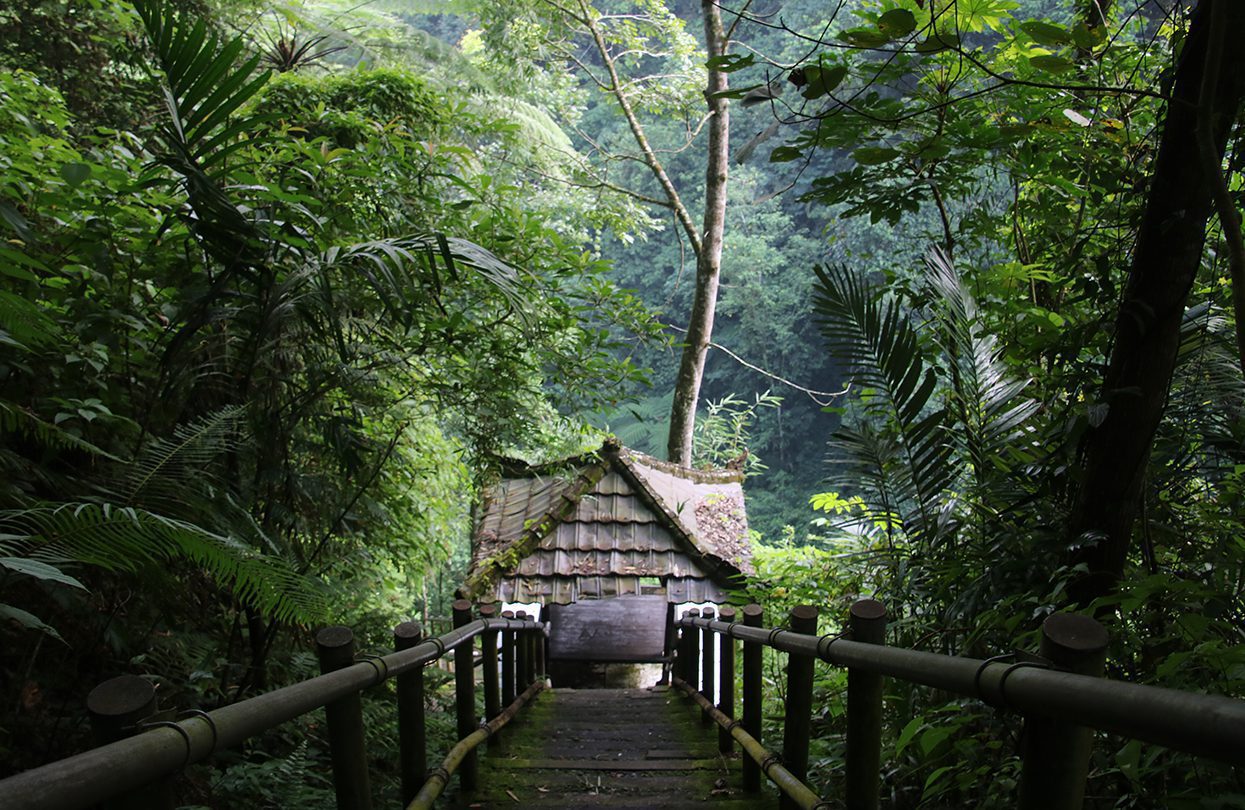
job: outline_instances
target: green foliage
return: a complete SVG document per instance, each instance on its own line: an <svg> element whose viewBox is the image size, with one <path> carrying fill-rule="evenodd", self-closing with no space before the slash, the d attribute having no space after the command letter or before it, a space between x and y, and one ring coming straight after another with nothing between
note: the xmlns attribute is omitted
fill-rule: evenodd
<svg viewBox="0 0 1245 810"><path fill-rule="evenodd" d="M259 107L284 123L294 132L311 139L326 136L334 146L354 148L397 128L404 137L419 140L432 140L444 130L448 117L448 110L425 82L406 71L395 69L357 70L318 76L290 72L279 75L263 90Z"/></svg>
<svg viewBox="0 0 1245 810"><path fill-rule="evenodd" d="M694 438L693 457L695 463L711 468L722 468L733 465L751 475L756 475L767 469L761 460L751 452L750 441L752 428L762 409L781 407L782 398L766 393L756 395L752 403L730 395L720 400L707 403L706 412L696 423Z"/></svg>
<svg viewBox="0 0 1245 810"><path fill-rule="evenodd" d="M0 442L4 669L28 674L6 706L0 749L14 768L29 764L30 752L64 750L80 741L54 732L64 707L78 706L82 685L125 670L163 678L171 706L214 706L309 672L296 663L308 624L341 619L380 639L402 618L442 615L465 565L470 501L489 457L583 440L565 412L612 401L643 376L634 364L614 358L614 327L652 335L647 308L603 278L606 268L587 248L590 222L623 221L587 194L516 184L516 170L494 159L526 136L453 88L437 88L410 68L267 80L244 40L221 36L213 21L155 1L125 15L133 43L147 30L152 68L138 83L165 103L136 110L132 131L97 128L98 119L70 115L59 91L30 72L0 70ZM296 753L290 777L310 787L287 798L317 802L324 750L310 744ZM242 770L217 785L225 803L258 788L257 777ZM359 137L346 146L316 128L337 112ZM40 644L40 631L63 637L67 645ZM534 127L540 111L515 103Z"/></svg>

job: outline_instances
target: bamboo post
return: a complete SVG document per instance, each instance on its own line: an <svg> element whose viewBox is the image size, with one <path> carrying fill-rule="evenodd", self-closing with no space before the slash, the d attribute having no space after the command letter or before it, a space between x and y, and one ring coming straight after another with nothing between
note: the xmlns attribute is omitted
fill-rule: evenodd
<svg viewBox="0 0 1245 810"><path fill-rule="evenodd" d="M529 667L530 647L528 643L528 635L526 631L520 630L516 632L516 679L515 690L516 694L522 694L532 682L528 678ZM526 621L527 615L525 611L518 611L515 618L521 621Z"/></svg>
<svg viewBox="0 0 1245 810"><path fill-rule="evenodd" d="M370 810L371 802L360 692L354 692L325 706L334 786L338 810ZM320 669L323 674L351 666L354 662L354 637L350 627L332 626L320 630L315 637Z"/></svg>
<svg viewBox="0 0 1245 810"><path fill-rule="evenodd" d="M811 729L812 691L815 659L811 656L789 654L786 710L784 724L783 762L790 772L803 783L807 777ZM818 609L814 606L800 605L793 608L790 613L790 627L793 632L816 636ZM799 806L784 793L779 801L781 810L795 810Z"/></svg>
<svg viewBox="0 0 1245 810"><path fill-rule="evenodd" d="M498 634L496 630L486 630L481 635L481 650L482 654L481 673L484 690L485 720L489 721L499 715L501 710L499 689L498 652L497 646ZM491 619L496 617L497 609L492 603L479 606L478 613L481 619ZM488 748L495 748L501 739L495 735L489 735Z"/></svg>
<svg viewBox="0 0 1245 810"><path fill-rule="evenodd" d="M758 642L745 641L743 645L743 664L742 715L741 724L744 730L761 744L762 735L762 645ZM761 786L761 773L759 765L749 756L744 756L743 761L743 787L746 792L758 792ZM763 609L758 604L748 604L743 609L743 624L749 627L761 627L763 622Z"/></svg>
<svg viewBox="0 0 1245 810"><path fill-rule="evenodd" d="M711 705L715 698L715 689L714 632L706 627L701 630L701 685L700 692ZM707 606L702 612L702 617L712 621L715 617L714 609ZM711 716L707 710L702 709L701 718L703 724L708 725L712 722Z"/></svg>
<svg viewBox="0 0 1245 810"><path fill-rule="evenodd" d="M421 666L396 676L399 735L399 770L401 778L401 793L403 805L408 804L418 792L427 775L427 746L424 672ZM415 622L405 622L394 628L394 647L398 651L417 646L422 640L422 626Z"/></svg>
<svg viewBox="0 0 1245 810"><path fill-rule="evenodd" d="M883 685L881 675L849 668L847 690L847 728L845 762L846 782L845 797L847 810L877 810L879 804ZM874 644L884 644L887 619L885 607L878 601L871 599L861 599L850 607L849 624L852 641Z"/></svg>
<svg viewBox="0 0 1245 810"><path fill-rule="evenodd" d="M158 702L155 685L148 680L134 675L120 675L97 685L88 695L86 702L95 746L101 746L130 736L136 731L135 726L158 712ZM172 810L174 802L169 780L161 780L104 805L108 810Z"/></svg>
<svg viewBox="0 0 1245 810"><path fill-rule="evenodd" d="M719 710L732 720L735 716L734 706L735 702L735 649L734 638L724 634L719 637L719 675L718 679L719 691ZM733 749L733 739L729 729L719 726L719 752L728 755ZM723 606L719 612L719 618L722 622L731 623L735 622L736 612L731 606Z"/></svg>
<svg viewBox="0 0 1245 810"><path fill-rule="evenodd" d="M457 739L462 740L477 729L474 688L474 644L469 641L460 644L454 649ZM459 770L461 789L465 794L475 790L477 781L477 755L474 749L464 757ZM463 626L471 622L471 603L464 599L457 599L451 604L454 628Z"/></svg>
<svg viewBox="0 0 1245 810"><path fill-rule="evenodd" d="M1026 719L1021 748L1022 770L1019 788L1019 810L1076 810L1082 807L1092 743L1092 732L1089 728L1030 714ZM1039 653L1058 669L1092 677L1102 677L1109 637L1105 628L1091 617L1073 614L1053 614L1043 622Z"/></svg>
<svg viewBox="0 0 1245 810"><path fill-rule="evenodd" d="M515 666L516 646L516 632L512 630L505 630L502 634L501 687L501 700L504 706L509 706L514 702L516 695L515 682L516 670ZM502 612L502 617L508 619L514 619L514 611L507 610Z"/></svg>

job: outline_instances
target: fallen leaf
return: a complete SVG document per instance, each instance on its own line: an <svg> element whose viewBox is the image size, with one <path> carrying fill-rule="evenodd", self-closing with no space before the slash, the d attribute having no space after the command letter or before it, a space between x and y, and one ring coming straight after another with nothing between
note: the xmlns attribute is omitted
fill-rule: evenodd
<svg viewBox="0 0 1245 810"><path fill-rule="evenodd" d="M514 802L519 803L520 801L516 794L511 790L507 789L505 792Z"/></svg>

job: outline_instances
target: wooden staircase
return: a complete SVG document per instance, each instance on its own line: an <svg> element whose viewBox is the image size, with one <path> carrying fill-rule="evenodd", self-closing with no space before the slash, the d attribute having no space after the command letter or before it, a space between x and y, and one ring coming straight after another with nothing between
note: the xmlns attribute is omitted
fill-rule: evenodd
<svg viewBox="0 0 1245 810"><path fill-rule="evenodd" d="M500 745L481 753L478 790L468 796L457 796L453 806L463 808L584 808L601 807L655 810L703 806L725 810L764 810L777 806L777 798L768 784L760 794L744 794L740 787L740 754L719 755L716 727L701 724L700 709L664 686L647 689L547 689L501 733Z"/></svg>

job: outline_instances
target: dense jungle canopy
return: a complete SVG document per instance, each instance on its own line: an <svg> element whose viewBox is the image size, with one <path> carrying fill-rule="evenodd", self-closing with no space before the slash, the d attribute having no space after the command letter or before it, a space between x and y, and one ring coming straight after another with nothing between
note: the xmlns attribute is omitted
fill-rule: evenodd
<svg viewBox="0 0 1245 810"><path fill-rule="evenodd" d="M0 8L0 749L4 776L86 746L82 699L91 686L122 672L158 679L164 706L208 709L315 673L309 630L347 623L380 648L396 621L442 617L467 565L473 496L512 459L545 463L597 448L609 432L634 449L700 466L743 466L758 574L739 595L777 615L800 603L836 617L861 594L890 607L893 645L982 657L1033 644L1039 622L1057 608L1090 611L1110 628L1112 677L1200 691L1245 695L1245 174L1245 3L1226 0L555 0L7 0ZM990 707L892 683L883 785L891 807L1006 807L1017 776L1016 741ZM330 806L323 729L307 718L191 773L178 799L188 808ZM1088 807L1245 807L1245 784L1234 770L1104 735L1095 749ZM812 779L823 788L841 780L843 674L819 673ZM367 704L375 757L397 744L377 696Z"/></svg>

